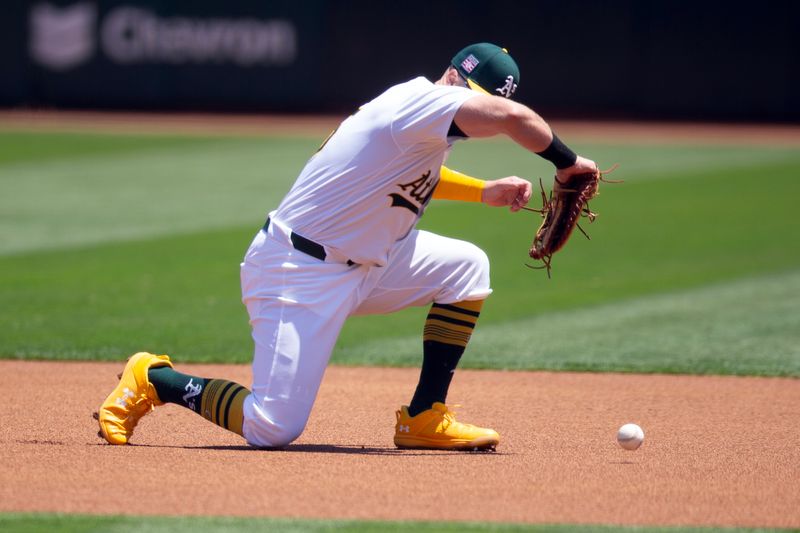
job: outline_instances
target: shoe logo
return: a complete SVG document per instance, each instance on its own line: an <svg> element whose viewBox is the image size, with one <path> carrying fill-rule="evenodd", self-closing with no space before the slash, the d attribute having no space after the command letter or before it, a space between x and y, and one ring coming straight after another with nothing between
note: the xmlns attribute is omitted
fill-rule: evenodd
<svg viewBox="0 0 800 533"><path fill-rule="evenodd" d="M410 426L406 425L399 425L398 430L399 432L404 433L410 433Z"/></svg>
<svg viewBox="0 0 800 533"><path fill-rule="evenodd" d="M195 409L195 402L194 398L200 394L202 390L202 384L194 384L191 377L190 380L187 384L184 390L188 392L182 398L185 403L193 410Z"/></svg>
<svg viewBox="0 0 800 533"><path fill-rule="evenodd" d="M127 400L132 398L136 395L127 387L123 391L123 395L115 400L115 403L121 407L125 407L127 403Z"/></svg>

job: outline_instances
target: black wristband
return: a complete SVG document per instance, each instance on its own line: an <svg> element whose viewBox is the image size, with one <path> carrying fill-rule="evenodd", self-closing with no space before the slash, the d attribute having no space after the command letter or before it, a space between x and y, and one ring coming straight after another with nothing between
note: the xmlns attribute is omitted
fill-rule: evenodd
<svg viewBox="0 0 800 533"><path fill-rule="evenodd" d="M573 166L577 159L577 155L571 150L553 133L553 138L551 143L543 152L537 152L538 155L554 164L557 169L564 169Z"/></svg>

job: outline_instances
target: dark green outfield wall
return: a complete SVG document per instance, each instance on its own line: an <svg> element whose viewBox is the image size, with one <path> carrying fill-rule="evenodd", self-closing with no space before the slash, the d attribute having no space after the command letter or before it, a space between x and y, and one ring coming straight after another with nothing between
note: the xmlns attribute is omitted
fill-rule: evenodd
<svg viewBox="0 0 800 533"><path fill-rule="evenodd" d="M339 0L64 0L36 1L10 0L0 18L0 106L225 111L347 112L394 82L417 75L438 76L455 51L466 43L486 40L505 45L519 61L523 73L517 98L552 117L661 118L800 122L800 2L766 0L759 3L716 0L542 0L495 2L464 0L419 1Z"/></svg>

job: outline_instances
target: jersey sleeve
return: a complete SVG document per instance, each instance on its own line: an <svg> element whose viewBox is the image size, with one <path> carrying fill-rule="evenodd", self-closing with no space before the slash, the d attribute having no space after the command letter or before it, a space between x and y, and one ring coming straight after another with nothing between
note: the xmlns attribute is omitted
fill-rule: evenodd
<svg viewBox="0 0 800 533"><path fill-rule="evenodd" d="M448 135L454 116L463 103L476 95L470 89L458 87L432 85L431 87L410 96L394 116L391 127L394 140L401 149L405 149L416 144L439 143L446 143Z"/></svg>
<svg viewBox="0 0 800 533"><path fill-rule="evenodd" d="M457 200L471 202L482 202L482 193L485 186L485 181L442 166L440 170L440 179L433 193L433 199L442 199Z"/></svg>

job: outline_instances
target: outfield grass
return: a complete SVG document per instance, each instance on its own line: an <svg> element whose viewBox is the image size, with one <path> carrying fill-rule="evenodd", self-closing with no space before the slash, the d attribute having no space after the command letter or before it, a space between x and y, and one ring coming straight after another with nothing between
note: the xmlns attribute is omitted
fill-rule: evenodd
<svg viewBox="0 0 800 533"><path fill-rule="evenodd" d="M0 183L7 194L0 195L0 254L71 248L99 243L196 232L210 229L257 223L288 188L312 149L314 142L276 139L271 140L164 136L21 134L0 133Z"/></svg>
<svg viewBox="0 0 800 533"><path fill-rule="evenodd" d="M583 145L577 147L602 165L622 164L613 176L627 180L623 185L604 185L593 207L601 216L588 228L592 242L576 234L566 249L555 256L553 278L525 267L531 237L540 220L535 214L453 202L433 202L420 227L478 243L491 257L494 294L488 301L463 364L467 367L779 375L800 376L800 252L794 203L800 192L798 150L756 147ZM228 138L163 136L26 134L2 133L0 137L0 278L0 357L117 360L139 349L170 353L177 361L249 362L251 348L246 314L240 302L237 266L248 243L320 139ZM334 362L349 364L416 365L419 360L419 337L426 310L418 307L387 317L357 317L347 324L334 353ZM506 141L475 141L455 147L450 165L486 177L513 174L550 181L548 165Z"/></svg>
<svg viewBox="0 0 800 533"><path fill-rule="evenodd" d="M212 532L271 531L306 533L310 532L349 531L360 533L382 533L394 531L412 531L426 533L482 532L569 533L615 532L636 533L700 533L714 531L729 533L755 533L786 530L773 529L735 528L651 527L633 527L590 525L540 525L455 522L411 522L320 520L264 519L225 517L150 517L20 514L0 514L0 527L6 533L31 533L45 531L56 531L60 533L123 532L138 530L154 533Z"/></svg>

